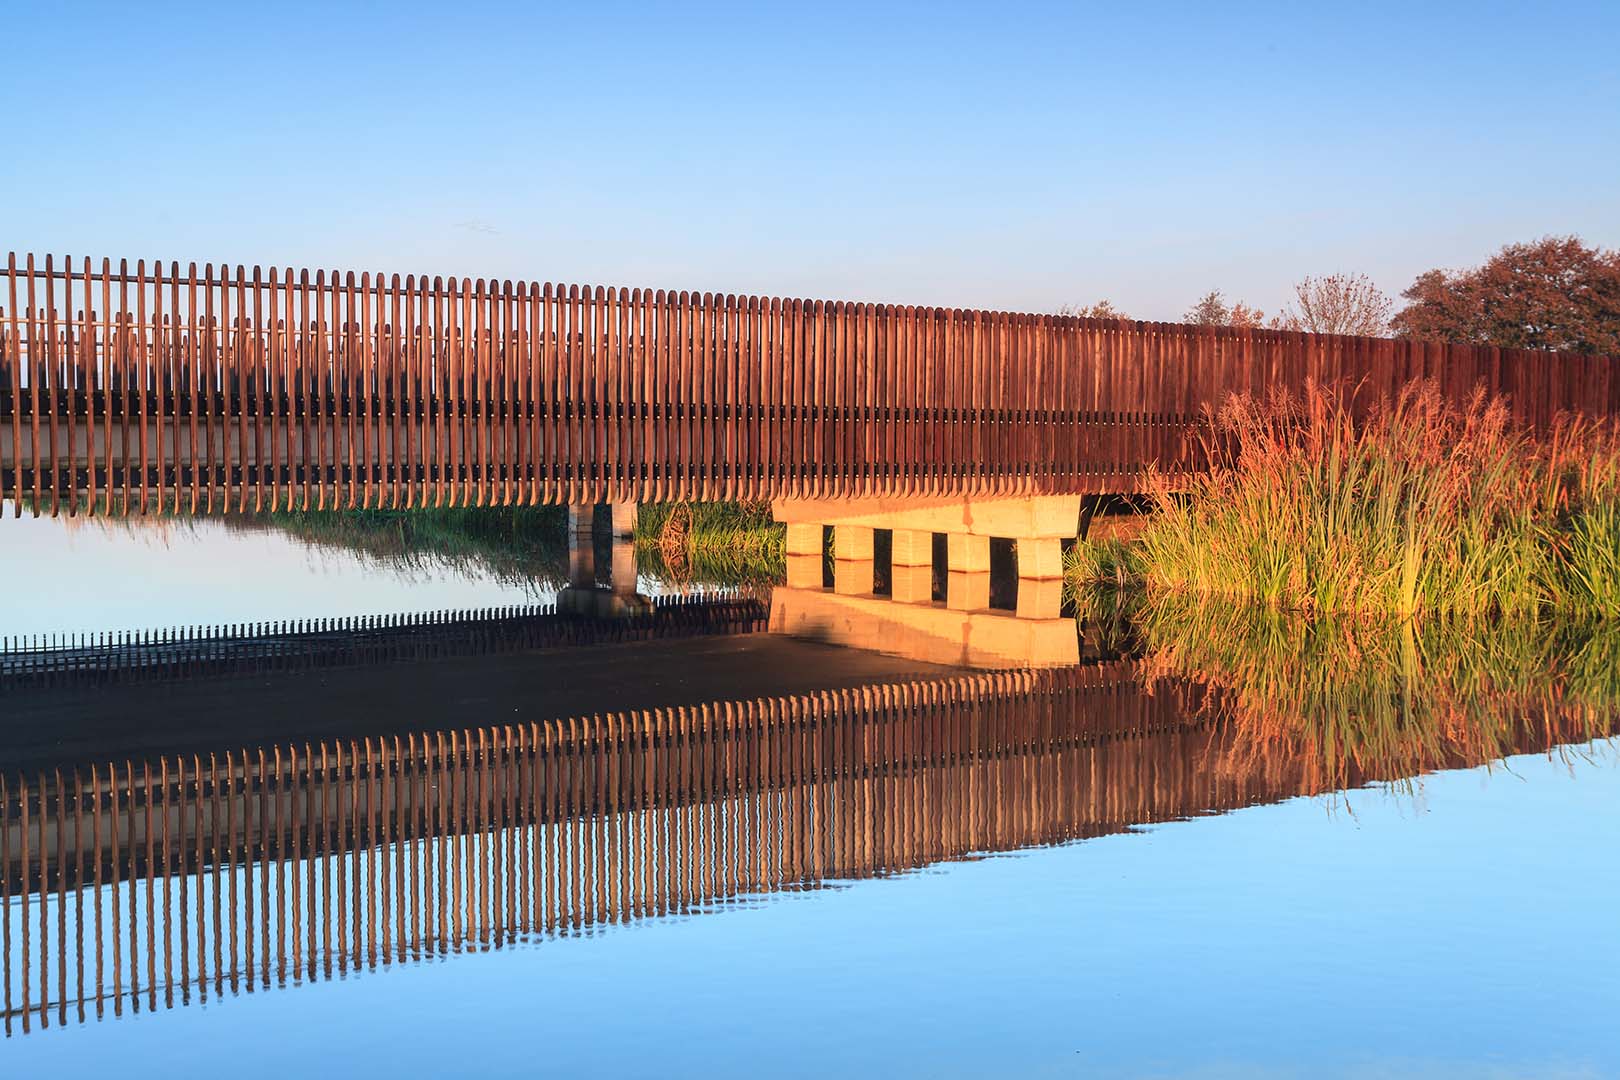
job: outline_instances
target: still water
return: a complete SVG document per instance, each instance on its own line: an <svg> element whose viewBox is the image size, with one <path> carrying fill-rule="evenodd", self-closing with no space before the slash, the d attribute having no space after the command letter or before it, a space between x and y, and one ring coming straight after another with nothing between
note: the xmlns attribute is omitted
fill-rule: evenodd
<svg viewBox="0 0 1620 1080"><path fill-rule="evenodd" d="M1620 885L1620 776L1614 743L1616 634L1604 626L1428 632L1242 622L1229 613L1081 611L1071 661L1034 667L923 641L915 611L897 631L878 601L751 586L718 590L643 569L636 590L673 596L627 625L549 613L569 577L566 544L523 536L468 545L441 537L206 522L158 528L5 520L4 636L409 614L357 628L127 646L97 638L67 660L0 667L0 775L4 775L4 1037L6 1074L579 1075L1605 1076L1620 1073L1620 937L1612 923Z"/></svg>

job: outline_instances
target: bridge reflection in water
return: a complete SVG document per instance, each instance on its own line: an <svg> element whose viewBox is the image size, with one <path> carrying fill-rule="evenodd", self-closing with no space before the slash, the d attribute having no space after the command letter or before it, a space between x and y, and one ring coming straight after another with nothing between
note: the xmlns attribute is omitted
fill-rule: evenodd
<svg viewBox="0 0 1620 1080"><path fill-rule="evenodd" d="M4 790L4 1011L7 1034L88 1018L170 1006L667 913L690 912L736 896L877 875L977 853L1059 842L1283 795L1287 790L1196 770L1212 729L1187 719L1174 694L1144 695L1123 663L1061 671L982 674L687 708L658 709L556 722L129 762L8 780Z"/></svg>
<svg viewBox="0 0 1620 1080"><path fill-rule="evenodd" d="M581 513L569 523L570 583L559 605L484 613L19 643L0 653L8 738L0 762L0 1008L6 1035L286 987L438 956L542 941L643 918L702 912L734 899L895 873L946 861L1090 837L1558 745L1598 734L1592 723L1529 723L1437 753L1325 769L1301 745L1232 715L1233 686L1104 655L1050 605L1054 525L975 521L953 534L944 518L833 519L834 552L820 551L827 511L811 507L787 563L788 587L723 597L639 597L633 549L615 520L602 569ZM1017 544L1015 599L991 609L987 544L1000 535ZM457 729L468 714L510 724Z"/></svg>
<svg viewBox="0 0 1620 1080"><path fill-rule="evenodd" d="M850 689L523 724L120 762L6 778L0 791L5 1031L9 1034L298 984L444 954L478 951L660 915L703 911L732 898L894 873L945 860L1093 837L1321 790L1312 770L1230 753L1231 725L1211 720L1189 683L1141 681L1131 660L1075 667L925 678Z"/></svg>

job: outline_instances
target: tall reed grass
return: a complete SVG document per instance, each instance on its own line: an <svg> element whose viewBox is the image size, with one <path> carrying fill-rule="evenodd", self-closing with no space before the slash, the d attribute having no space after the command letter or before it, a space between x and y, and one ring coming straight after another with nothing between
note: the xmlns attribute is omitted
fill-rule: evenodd
<svg viewBox="0 0 1620 1080"><path fill-rule="evenodd" d="M1448 401L1431 385L1419 382L1394 399L1359 408L1352 392L1312 386L1302 396L1232 397L1212 416L1205 440L1211 470L1175 488L1161 475L1148 479L1155 515L1127 549L1080 545L1070 557L1070 580L1127 579L1154 592L1189 593L1302 612L1526 616L1550 609L1610 617L1620 615L1620 442L1613 429L1573 419L1539 441L1513 425L1505 402L1477 395L1461 406Z"/></svg>

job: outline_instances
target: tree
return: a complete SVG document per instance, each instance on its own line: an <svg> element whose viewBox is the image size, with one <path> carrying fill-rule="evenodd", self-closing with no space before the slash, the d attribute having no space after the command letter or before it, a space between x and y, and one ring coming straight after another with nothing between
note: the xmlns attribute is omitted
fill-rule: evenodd
<svg viewBox="0 0 1620 1080"><path fill-rule="evenodd" d="M1183 317L1182 322L1195 325L1242 327L1257 327L1263 324L1264 315L1262 311L1239 302L1228 305L1222 293L1217 290L1212 290L1197 301Z"/></svg>
<svg viewBox="0 0 1620 1080"><path fill-rule="evenodd" d="M1365 275L1336 273L1322 278L1308 276L1295 285L1296 307L1286 308L1273 323L1274 328L1322 334L1342 334L1362 336L1378 336L1387 333L1393 301Z"/></svg>
<svg viewBox="0 0 1620 1080"><path fill-rule="evenodd" d="M1182 321L1189 324L1218 326L1227 324L1230 312L1222 293L1217 290L1212 290L1197 301L1185 314Z"/></svg>
<svg viewBox="0 0 1620 1080"><path fill-rule="evenodd" d="M1234 302L1229 310L1227 318L1227 325L1237 328L1258 328L1262 326L1264 321L1264 312L1257 308L1252 308L1241 302Z"/></svg>
<svg viewBox="0 0 1620 1080"><path fill-rule="evenodd" d="M1565 236L1506 246L1482 266L1462 271L1431 270L1422 274L1402 294L1410 303L1392 319L1397 335L1423 340L1620 355L1620 252L1585 246L1576 236Z"/></svg>
<svg viewBox="0 0 1620 1080"><path fill-rule="evenodd" d="M1084 306L1065 305L1059 309L1058 315L1097 319L1114 320L1129 320L1130 316L1113 306L1109 300L1105 298L1088 307Z"/></svg>

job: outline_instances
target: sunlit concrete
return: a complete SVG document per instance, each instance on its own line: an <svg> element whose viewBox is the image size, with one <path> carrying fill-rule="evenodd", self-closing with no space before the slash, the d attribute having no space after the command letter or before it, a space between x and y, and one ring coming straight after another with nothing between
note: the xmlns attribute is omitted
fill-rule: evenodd
<svg viewBox="0 0 1620 1080"><path fill-rule="evenodd" d="M557 593L558 612L601 618L627 617L652 610L651 600L636 591L638 570L633 534L636 507L633 503L600 507L583 504L569 506L567 533L569 556L569 586ZM599 519L611 537L608 587L598 586L594 536Z"/></svg>
<svg viewBox="0 0 1620 1080"><path fill-rule="evenodd" d="M1061 612L1063 596L1063 581L1059 579L1041 579L1019 578L1016 604L1016 616L1026 619L1049 619L1058 618Z"/></svg>
<svg viewBox="0 0 1620 1080"><path fill-rule="evenodd" d="M847 595L869 595L873 593L875 585L875 563L870 559L861 560L840 558L834 562L834 588L837 593Z"/></svg>
<svg viewBox="0 0 1620 1080"><path fill-rule="evenodd" d="M770 621L771 632L919 661L981 668L1067 665L1077 663L1081 654L1076 620L1061 618L1022 618L1007 612L957 610L932 604L904 603L877 597L843 595L823 590L780 588L773 591Z"/></svg>
<svg viewBox="0 0 1620 1080"><path fill-rule="evenodd" d="M1061 540L1056 538L1040 538L1020 537L1016 539L1017 572L1020 579L1060 579L1063 575Z"/></svg>
<svg viewBox="0 0 1620 1080"><path fill-rule="evenodd" d="M989 537L962 533L950 533L947 538L947 567L951 573L987 573L990 569L990 554Z"/></svg>
<svg viewBox="0 0 1620 1080"><path fill-rule="evenodd" d="M568 507L567 534L570 590L594 590L596 580L593 535L594 505L572 505Z"/></svg>
<svg viewBox="0 0 1620 1080"><path fill-rule="evenodd" d="M1012 497L887 498L776 500L771 503L774 520L791 525L797 523L864 526L874 528L1006 538L1072 538L1078 534L1083 497L1079 495L1044 495Z"/></svg>
<svg viewBox="0 0 1620 1080"><path fill-rule="evenodd" d="M639 506L635 503L611 503L609 507L611 532L614 537L621 538L628 538L633 537L638 517Z"/></svg>
<svg viewBox="0 0 1620 1080"><path fill-rule="evenodd" d="M823 583L823 557L819 552L815 554L788 554L785 558L786 582L790 587L803 588L820 588Z"/></svg>
<svg viewBox="0 0 1620 1080"><path fill-rule="evenodd" d="M823 553L823 525L819 522L789 522L786 528L785 551L788 556L814 556L819 560Z"/></svg>
<svg viewBox="0 0 1620 1080"><path fill-rule="evenodd" d="M953 569L946 575L946 606L952 610L972 612L989 610L991 577L988 571L973 573L961 573Z"/></svg>
<svg viewBox="0 0 1620 1080"><path fill-rule="evenodd" d="M891 552L891 564L896 567L931 566L933 554L933 534L927 531L907 529L896 529L892 531Z"/></svg>
<svg viewBox="0 0 1620 1080"><path fill-rule="evenodd" d="M928 565L893 565L890 572L891 598L896 603L927 603L932 601L932 590L933 568Z"/></svg>
<svg viewBox="0 0 1620 1080"><path fill-rule="evenodd" d="M839 561L853 560L862 561L871 561L874 557L874 529L868 526L849 524L836 524L834 528L834 556Z"/></svg>

